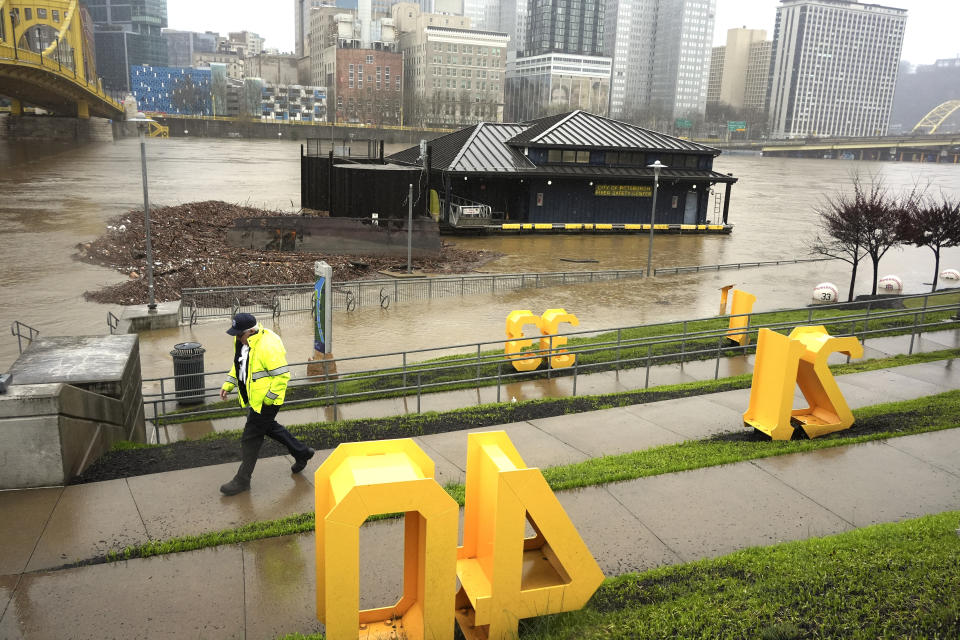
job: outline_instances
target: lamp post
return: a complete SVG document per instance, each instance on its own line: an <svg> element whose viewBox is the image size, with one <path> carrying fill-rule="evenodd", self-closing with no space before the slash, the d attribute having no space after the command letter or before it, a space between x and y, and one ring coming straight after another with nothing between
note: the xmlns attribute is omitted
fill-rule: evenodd
<svg viewBox="0 0 960 640"><path fill-rule="evenodd" d="M646 277L650 277L653 275L652 268L652 259L654 235L655 216L655 212L657 200L659 177L661 170L668 167L662 164L657 160L652 164L646 167L654 170L654 181L652 197L649 243L648 250L648 255Z"/></svg>
<svg viewBox="0 0 960 640"><path fill-rule="evenodd" d="M132 122L136 122L139 132L144 203L144 213L146 258L148 285L148 313L157 313L155 298L153 272L153 263L150 222L150 207L148 191L147 169L145 147L145 135L150 123L156 122L154 120L145 116L141 111L135 117L128 120Z"/></svg>

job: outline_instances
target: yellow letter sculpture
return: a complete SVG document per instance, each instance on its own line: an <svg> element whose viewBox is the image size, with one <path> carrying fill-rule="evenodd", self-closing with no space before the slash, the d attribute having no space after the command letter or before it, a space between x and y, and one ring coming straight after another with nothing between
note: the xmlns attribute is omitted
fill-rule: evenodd
<svg viewBox="0 0 960 640"><path fill-rule="evenodd" d="M733 292L733 300L731 306L731 317L729 323L729 330L727 334L728 339L743 346L749 344L749 336L747 329L749 322L749 315L744 315L750 313L757 298L751 294L735 289ZM725 307L725 295L723 299Z"/></svg>
<svg viewBox="0 0 960 640"><path fill-rule="evenodd" d="M572 366L576 360L576 356L568 353L565 349L554 350L557 347L561 347L567 344L568 340L565 336L554 337L558 333L559 323L567 323L575 327L579 325L579 320L575 315L567 313L565 309L549 309L541 316L541 333L547 337L540 338L540 349L550 352L550 367L554 369L565 368Z"/></svg>
<svg viewBox="0 0 960 640"><path fill-rule="evenodd" d="M523 348L532 346L533 339L519 339L524 337L523 327L527 325L535 325L539 330L542 326L540 317L528 310L514 310L508 316L506 322L506 334L509 339L505 346L505 352L516 370L522 372L534 371L539 367L542 361L542 357L522 358L518 355Z"/></svg>
<svg viewBox="0 0 960 640"><path fill-rule="evenodd" d="M326 637L331 640L343 640L391 633L414 640L452 639L455 606L458 505L434 479L434 462L410 439L341 444L315 472L316 526L317 617L326 624ZM405 511L403 596L393 607L359 611L359 528L370 515ZM358 631L359 625L366 625L366 630Z"/></svg>
<svg viewBox="0 0 960 640"><path fill-rule="evenodd" d="M744 413L745 425L758 429L776 440L790 440L794 433L794 423L801 427L808 437L812 438L849 428L854 422L853 415L827 365L827 360L833 352L844 353L854 358L863 357L863 347L855 337L832 338L823 326L796 327L788 337L767 329L760 328L748 411ZM799 387L809 405L806 409L792 410L795 386Z"/></svg>
<svg viewBox="0 0 960 640"><path fill-rule="evenodd" d="M467 640L511 640L517 637L519 619L580 609L603 581L602 572L538 469L528 468L504 432L472 433L468 437L466 493L463 546L458 549L457 576L463 585L457 596L457 621ZM529 521L536 534L534 538L524 539L525 525Z"/></svg>

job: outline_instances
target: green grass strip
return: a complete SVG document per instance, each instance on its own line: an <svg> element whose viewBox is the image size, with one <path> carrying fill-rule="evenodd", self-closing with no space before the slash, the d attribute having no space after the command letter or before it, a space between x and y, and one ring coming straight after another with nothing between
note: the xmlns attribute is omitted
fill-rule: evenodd
<svg viewBox="0 0 960 640"><path fill-rule="evenodd" d="M848 317L865 315L864 309L813 308L808 311L781 311L757 313L751 316L751 345L746 348L731 348L725 339L689 337L686 341L652 344L646 342L684 333L723 332L729 325L729 317L638 327L586 337L570 337L567 349L596 347L601 350L577 354L577 361L583 374L643 366L649 357L654 366L680 362L679 351L705 351L697 356L685 356L684 361L705 360L749 354L755 352L756 328L763 325L785 325L778 332L788 333L794 325L823 325L833 336L872 331L868 339L908 334L913 330L914 316L883 317L889 310L873 309L880 317L850 321ZM376 379L352 379L350 374L341 374L336 383L337 396L359 394L337 400L343 404L416 395L416 391L395 391L399 387L421 385L436 385L423 390L427 393L494 386L499 373L512 373L501 351L489 350L481 353L482 363L463 355L445 356L409 364L405 372L401 368L383 370ZM242 415L235 402L216 402L202 407L175 411L167 421L189 422ZM334 395L334 382L289 387L287 401L302 401L295 406L302 408L333 405L332 401L311 398ZM960 327L960 322L953 319L958 309L922 312L922 323L941 323L935 328L942 330ZM546 371L536 371L519 377L510 377L509 381L546 378ZM223 411L204 415L177 417L179 412L217 409ZM951 304L956 296L952 294L936 298L936 305ZM906 308L920 307L922 299L905 300ZM612 364L616 360L632 360L633 364ZM489 381L476 382L475 377L489 377ZM533 348L540 348L536 341Z"/></svg>
<svg viewBox="0 0 960 640"><path fill-rule="evenodd" d="M553 491L565 490L781 455L804 452L952 428L960 424L960 389L929 397L862 408L854 412L857 422L854 428L812 440L780 441L729 441L723 436L686 442L544 469L543 473ZM152 556L307 532L314 528L314 513L304 513L274 520L248 524L238 528L135 545L118 552L110 552L104 560L112 561ZM444 489L462 506L464 502L465 485L450 483Z"/></svg>
<svg viewBox="0 0 960 640"><path fill-rule="evenodd" d="M892 524L883 524L825 537L743 550L726 556L607 579L582 610L520 621L519 636L524 640L587 640L677 638L756 638L762 640L916 638L954 640L960 636L960 548L960 510ZM291 634L281 640L323 640L323 634Z"/></svg>

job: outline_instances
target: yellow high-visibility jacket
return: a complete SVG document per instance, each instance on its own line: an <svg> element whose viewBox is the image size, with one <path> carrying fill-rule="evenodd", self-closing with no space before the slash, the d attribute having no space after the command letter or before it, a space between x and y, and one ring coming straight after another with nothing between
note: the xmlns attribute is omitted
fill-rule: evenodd
<svg viewBox="0 0 960 640"><path fill-rule="evenodd" d="M255 412L260 413L263 405L282 405L290 377L289 369L285 356L285 349L278 335L258 324L258 332L247 339L250 348L247 364L246 386L249 405ZM233 365L222 388L228 392L236 388L238 383L236 365ZM242 408L247 406L238 393L238 399ZM235 351L240 337L234 337L234 345Z"/></svg>

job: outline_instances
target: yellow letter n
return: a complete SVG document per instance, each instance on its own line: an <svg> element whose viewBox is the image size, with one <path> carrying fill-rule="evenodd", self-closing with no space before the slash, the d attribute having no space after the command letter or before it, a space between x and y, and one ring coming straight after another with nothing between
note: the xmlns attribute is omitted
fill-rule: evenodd
<svg viewBox="0 0 960 640"><path fill-rule="evenodd" d="M452 637L454 621L456 551L459 507L434 479L434 462L410 439L341 444L315 472L316 513L317 616L325 625L328 640L352 640L359 637L402 637L418 640ZM405 512L403 596L393 607L359 611L359 530L369 515Z"/></svg>

